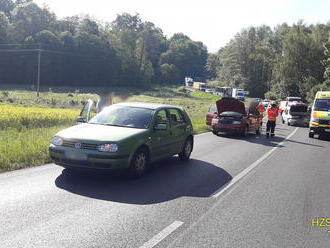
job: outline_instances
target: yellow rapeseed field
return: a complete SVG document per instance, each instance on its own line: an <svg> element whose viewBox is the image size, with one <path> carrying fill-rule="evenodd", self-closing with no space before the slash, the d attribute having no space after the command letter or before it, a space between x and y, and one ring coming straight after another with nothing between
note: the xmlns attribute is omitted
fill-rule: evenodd
<svg viewBox="0 0 330 248"><path fill-rule="evenodd" d="M58 109L36 108L27 108L18 106L6 105L0 105L0 130L11 129L23 130L37 128L53 127L53 126L73 124L76 118L79 114L79 110L63 109Z"/></svg>

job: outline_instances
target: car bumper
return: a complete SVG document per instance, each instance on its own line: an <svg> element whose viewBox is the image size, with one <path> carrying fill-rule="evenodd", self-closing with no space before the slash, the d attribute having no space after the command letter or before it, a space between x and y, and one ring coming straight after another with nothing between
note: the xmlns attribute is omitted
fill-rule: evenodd
<svg viewBox="0 0 330 248"><path fill-rule="evenodd" d="M129 167L129 155L120 155L106 154L96 151L88 151L86 154L86 151L77 151L77 149L65 147L58 147L50 144L49 151L50 157L54 163L63 167L68 168L96 169L110 170L125 169ZM73 159L69 159L66 155L68 152L76 154L85 154L87 155L86 159L81 160Z"/></svg>
<svg viewBox="0 0 330 248"><path fill-rule="evenodd" d="M316 134L325 134L330 135L330 126L323 127L319 126L315 127L317 126L311 126L310 124L310 132Z"/></svg>
<svg viewBox="0 0 330 248"><path fill-rule="evenodd" d="M213 125L212 128L213 131L223 133L241 133L243 131L243 127L239 124L216 124L218 125Z"/></svg>
<svg viewBox="0 0 330 248"><path fill-rule="evenodd" d="M288 119L288 123L291 125L297 125L306 126L309 122L309 120L305 119Z"/></svg>

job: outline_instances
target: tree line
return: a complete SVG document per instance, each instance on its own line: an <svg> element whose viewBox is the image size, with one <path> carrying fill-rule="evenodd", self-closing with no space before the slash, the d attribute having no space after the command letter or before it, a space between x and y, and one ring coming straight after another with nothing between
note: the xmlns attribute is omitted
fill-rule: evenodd
<svg viewBox="0 0 330 248"><path fill-rule="evenodd" d="M57 85L71 86L75 87L94 86L106 87L115 86L147 87L153 84L177 84L184 81L184 77L188 76L206 78L206 71L205 67L208 54L206 46L201 42L194 41L182 33L177 33L168 39L164 34L161 29L151 22L141 20L138 14L132 15L125 13L118 15L112 23L103 23L88 16L74 16L60 19L46 7L40 7L31 0L0 0L0 84L34 84L36 80L39 48L41 52L41 84L50 86Z"/></svg>
<svg viewBox="0 0 330 248"><path fill-rule="evenodd" d="M317 90L326 89L330 90L330 61L329 57L330 45L330 23L325 24L307 25L299 21L291 26L285 23L277 26L273 29L268 26L251 27L243 30L234 37L227 45L220 49L217 53L209 55L206 66L208 73L210 85L229 85L235 87L243 88L250 92L250 96L263 97L274 99L282 99L287 96L300 96L310 101L314 96Z"/></svg>
<svg viewBox="0 0 330 248"><path fill-rule="evenodd" d="M156 84L178 84L184 81L185 76L207 80L210 87L229 86L243 88L250 92L251 96L279 99L289 95L303 97L308 100L312 98L316 90L329 88L330 82L330 23L309 25L299 21L291 26L285 23L272 28L265 25L247 28L236 34L233 39L215 53L208 53L206 46L201 42L194 41L182 33L177 33L168 38L154 23L142 20L138 14L133 15L125 13L118 15L115 20L109 23L103 23L88 16L73 16L60 19L46 7L40 7L31 0L0 0L0 84L35 84L37 76L38 51L41 50L41 84L45 86L58 85L76 87L94 86L101 87L121 86L128 87L147 87Z"/></svg>

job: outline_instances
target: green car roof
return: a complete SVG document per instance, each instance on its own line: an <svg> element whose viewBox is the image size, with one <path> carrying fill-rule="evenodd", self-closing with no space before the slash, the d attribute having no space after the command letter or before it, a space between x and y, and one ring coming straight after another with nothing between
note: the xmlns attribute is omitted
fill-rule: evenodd
<svg viewBox="0 0 330 248"><path fill-rule="evenodd" d="M184 109L178 106L169 105L163 104L152 103L138 102L125 102L123 103L117 103L116 105L126 106L142 108L152 109L155 110L161 108L176 108L182 110Z"/></svg>

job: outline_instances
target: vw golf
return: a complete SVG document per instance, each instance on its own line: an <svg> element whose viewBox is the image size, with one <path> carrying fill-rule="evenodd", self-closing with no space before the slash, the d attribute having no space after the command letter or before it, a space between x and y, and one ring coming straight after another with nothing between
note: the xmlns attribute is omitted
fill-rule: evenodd
<svg viewBox="0 0 330 248"><path fill-rule="evenodd" d="M193 149L193 127L191 121L183 108L174 106L146 103L119 103L107 107L93 118L88 121L61 131L55 135L49 148L50 156L55 163L66 168L84 168L107 169L111 170L120 169L127 169L130 174L136 177L142 176L145 172L149 163L178 154L181 160L188 160ZM77 121L85 122L85 119L77 117Z"/></svg>

